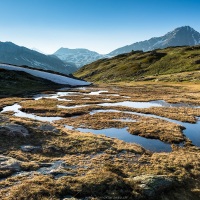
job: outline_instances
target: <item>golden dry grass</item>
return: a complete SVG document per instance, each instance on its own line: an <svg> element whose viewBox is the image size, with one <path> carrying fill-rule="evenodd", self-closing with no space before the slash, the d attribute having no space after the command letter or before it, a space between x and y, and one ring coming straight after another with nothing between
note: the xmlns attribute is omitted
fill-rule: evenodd
<svg viewBox="0 0 200 200"><path fill-rule="evenodd" d="M7 170L0 171L0 177L5 179L0 180L0 199L11 200L34 199L61 199L68 195L79 198L90 197L96 199L123 197L130 199L146 199L141 190L138 189L138 185L131 181L133 177L141 175L164 175L175 178L178 181L176 186L168 193L166 190L163 194L158 194L157 198L165 200L170 199L174 200L191 199L197 200L200 195L200 150L194 146L178 147L173 144L172 152L151 153L138 145L124 142L120 140L106 137L102 135L95 135L91 133L82 133L62 127L66 124L76 127L83 127L97 129L114 127L118 128L127 127L132 134L137 134L144 137L157 138L163 141L172 142L178 142L187 140L182 133L181 127L175 124L158 119L144 117L136 115L124 113L97 113L93 115L89 115L90 110L103 109L110 109L111 107L103 107L95 104L105 102L115 102L128 100L133 101L143 101L163 99L169 102L177 102L194 103L199 105L199 95L200 89L195 86L180 85L134 84L130 83L129 85L124 85L98 86L90 87L83 91L77 89L73 90L82 93L78 96L67 96L61 98L73 100L69 102L50 99L43 99L36 101L27 99L23 102L19 99L2 99L2 105L10 105L19 101L22 106L22 110L44 116L61 116L65 118L52 124L58 131L57 132L40 130L38 127L47 123L34 120L12 116L12 113L2 114L8 118L0 123L10 122L20 124L26 127L30 131L30 136L26 138L18 138L0 137L0 146L1 154L12 157L19 160L21 169L26 172L31 172L32 175L11 176L14 172ZM195 121L195 116L199 116L199 109L193 108L151 108L145 109L125 108L117 106L111 108L123 111L133 111L143 113L149 113L174 119L193 122ZM36 171L45 163L52 163L61 159L69 168L68 171L71 175L61 177L57 179L50 175L42 175ZM40 152L22 152L19 146L28 144L35 146L39 145L43 150ZM58 104L68 106L87 104L89 106L64 110L56 108ZM101 95L83 95L86 93L99 90L108 90L108 92ZM137 122L123 122L118 120L127 118L135 120ZM112 96L112 94L118 94L121 96ZM69 117L79 115L77 118ZM128 95L130 98L123 97ZM107 98L111 100L102 100Z"/></svg>

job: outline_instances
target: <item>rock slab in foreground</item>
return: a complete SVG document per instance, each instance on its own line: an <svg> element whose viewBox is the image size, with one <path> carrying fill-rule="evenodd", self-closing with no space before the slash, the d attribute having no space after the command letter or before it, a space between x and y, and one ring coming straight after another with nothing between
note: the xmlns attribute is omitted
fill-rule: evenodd
<svg viewBox="0 0 200 200"><path fill-rule="evenodd" d="M136 182L143 194L144 195L150 198L152 198L157 194L161 192L165 191L171 188L175 184L176 180L173 178L163 175L140 175L142 176L137 176L131 179L131 181Z"/></svg>
<svg viewBox="0 0 200 200"><path fill-rule="evenodd" d="M13 124L5 124L7 125L0 126L0 136L2 135L12 137L17 137L15 136L24 137L29 136L29 132L26 128L21 125Z"/></svg>
<svg viewBox="0 0 200 200"><path fill-rule="evenodd" d="M16 171L20 171L20 161L17 160L13 158L4 156L0 156L0 170L7 170Z"/></svg>

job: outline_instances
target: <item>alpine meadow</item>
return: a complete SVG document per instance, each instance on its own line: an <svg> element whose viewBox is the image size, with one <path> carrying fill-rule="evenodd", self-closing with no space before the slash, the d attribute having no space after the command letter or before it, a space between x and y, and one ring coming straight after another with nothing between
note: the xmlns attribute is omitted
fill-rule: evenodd
<svg viewBox="0 0 200 200"><path fill-rule="evenodd" d="M134 200L200 200L200 37L199 12L200 4L199 0L170 0L166 1L152 0L83 0L28 0L0 0L1 10L0 33L0 199L5 200L103 200L107 199Z"/></svg>

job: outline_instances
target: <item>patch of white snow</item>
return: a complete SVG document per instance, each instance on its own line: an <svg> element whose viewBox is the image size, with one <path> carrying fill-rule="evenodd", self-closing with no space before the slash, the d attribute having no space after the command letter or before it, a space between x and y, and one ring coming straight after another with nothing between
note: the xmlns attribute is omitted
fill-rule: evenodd
<svg viewBox="0 0 200 200"><path fill-rule="evenodd" d="M22 71L30 74L34 76L46 79L59 84L65 84L69 85L74 86L90 85L90 82L89 82L78 80L71 78L60 75L47 72L40 71L35 69L30 69L16 66L3 64L0 64L0 68L8 70L18 71Z"/></svg>

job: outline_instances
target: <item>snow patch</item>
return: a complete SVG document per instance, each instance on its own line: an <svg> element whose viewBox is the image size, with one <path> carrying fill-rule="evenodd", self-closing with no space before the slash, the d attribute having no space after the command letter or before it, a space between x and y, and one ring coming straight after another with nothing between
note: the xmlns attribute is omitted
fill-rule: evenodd
<svg viewBox="0 0 200 200"><path fill-rule="evenodd" d="M1 64L0 63L0 68L8 70L18 71L22 71L32 75L38 77L49 80L56 83L61 84L65 84L73 86L75 86L90 85L91 83L89 82L78 80L71 78L60 75L47 72L40 71L38 70L25 68L11 65Z"/></svg>

